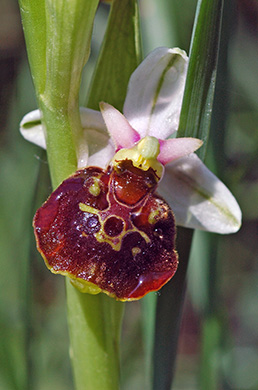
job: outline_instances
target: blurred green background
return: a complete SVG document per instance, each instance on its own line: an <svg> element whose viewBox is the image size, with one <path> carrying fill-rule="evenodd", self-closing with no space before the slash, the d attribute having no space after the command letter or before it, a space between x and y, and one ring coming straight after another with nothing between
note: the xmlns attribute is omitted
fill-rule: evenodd
<svg viewBox="0 0 258 390"><path fill-rule="evenodd" d="M238 200L243 212L243 226L238 233L228 236L220 236L199 232L195 233L188 277L188 287L180 336L176 374L173 389L184 390L215 389L258 390L258 261L258 134L257 130L258 116L258 53L257 49L258 27L258 2L254 0L227 0L225 9L213 121L206 163L228 186ZM28 66L17 0L0 0L0 270L0 388L5 390L72 390L73 386L68 352L69 346L63 276L53 276L45 267L43 261L36 252L31 223L33 214L51 191L45 152L23 140L18 131L21 118L29 111L37 108L33 87ZM178 46L188 51L196 4L194 0L140 0L143 43L145 55L158 46ZM122 390L147 389L144 376L144 350L141 317L141 302L127 304L123 332L122 359ZM93 36L91 57L82 84L81 98L84 102L90 77L104 34L109 5L102 4L98 11Z"/></svg>

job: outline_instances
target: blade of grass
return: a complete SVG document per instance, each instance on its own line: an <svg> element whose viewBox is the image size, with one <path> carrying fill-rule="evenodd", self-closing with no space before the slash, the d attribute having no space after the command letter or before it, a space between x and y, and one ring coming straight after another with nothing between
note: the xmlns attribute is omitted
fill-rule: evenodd
<svg viewBox="0 0 258 390"><path fill-rule="evenodd" d="M223 0L215 0L211 1L205 0L199 0L197 6L190 51L190 56L188 72L178 132L177 137L195 137L203 140L204 144L197 153L202 160L204 160L206 151L211 119L215 87L217 66L221 24L223 5Z"/></svg>
<svg viewBox="0 0 258 390"><path fill-rule="evenodd" d="M118 109L122 110L126 94L128 82L131 74L138 65L141 60L141 44L139 22L139 14L137 0L124 0L123 2L115 0L112 3L107 29L98 60L93 76L87 100L87 107L99 110L99 101L105 101L114 106Z"/></svg>
<svg viewBox="0 0 258 390"><path fill-rule="evenodd" d="M142 18L143 42L145 53L147 53L159 46L173 47L177 46L184 50L188 50L191 36L192 24L193 17L195 10L196 2L191 0L170 1L166 0L150 0L146 1L142 0Z"/></svg>
<svg viewBox="0 0 258 390"><path fill-rule="evenodd" d="M170 389L172 381L175 362L176 358L178 338L179 334L181 317L185 290L185 280L193 233L192 229L178 228L177 248L181 261L173 280L163 287L160 295L157 300L156 323L156 329L154 349L154 368L153 389L156 390Z"/></svg>
<svg viewBox="0 0 258 390"><path fill-rule="evenodd" d="M218 363L218 359L216 359L218 351L218 346L220 341L221 335L221 326L219 318L215 315L208 315L205 320L202 327L201 353L201 366L200 389L207 390L214 390L218 389L218 374L217 369Z"/></svg>
<svg viewBox="0 0 258 390"><path fill-rule="evenodd" d="M216 74L219 45L223 0L199 0L197 6L195 21L191 42L189 66L179 126L178 133L178 137L196 137L203 140L204 144L199 153L199 158L204 159L207 145L211 120ZM174 373L177 347L183 301L184 301L185 285L185 281L193 232L186 229L178 228L178 234L177 247L180 262L178 271L173 279L162 289L157 301L156 326L156 331L154 351L154 367L153 390L166 390L170 389Z"/></svg>
<svg viewBox="0 0 258 390"><path fill-rule="evenodd" d="M207 291L205 291L206 300L204 308L201 335L200 377L200 389L207 390L214 390L218 388L222 382L221 379L221 373L219 370L219 360L216 358L220 352L222 341L222 335L228 334L227 323L224 317L225 313L219 297L218 287L219 267L221 263L219 247L221 242L220 237L211 234L208 238L208 248L207 267L206 272L203 276L207 282ZM218 74L214 102L213 116L211 124L212 149L214 157L214 166L222 179L225 167L225 154L224 145L226 122L229 105L229 99L228 92L230 88L228 81L228 46L231 34L234 28L233 21L234 9L232 1L227 1L224 8L221 35L221 47L218 65Z"/></svg>
<svg viewBox="0 0 258 390"><path fill-rule="evenodd" d="M146 16L144 11L145 9L143 4L143 13L142 24L144 49L146 53L154 49L158 46L170 46L168 47L178 46L183 49L188 48L190 43L192 22L196 5L190 0L184 0L179 3L162 0L158 1L152 0L147 2L151 11L146 10ZM151 388L151 383L153 368L153 358L152 360L154 345L155 323L155 318L157 298L157 293L146 295L141 301L142 309L142 327L144 348L145 366L145 385L147 389ZM183 23L186 28L183 29L180 27Z"/></svg>
<svg viewBox="0 0 258 390"><path fill-rule="evenodd" d="M24 324L24 337L25 361L27 373L27 383L26 390L32 390L36 388L36 383L38 379L35 374L36 373L35 364L35 356L33 353L33 345L35 338L36 331L35 326L35 321L33 317L33 298L33 272L32 272L36 249L35 246L35 241L31 222L36 209L41 205L49 194L50 182L48 167L46 163L42 162L46 160L46 155L45 151L41 151L35 176L35 187L32 191L33 196L30 202L29 218L26 218L27 226L27 233L26 235L28 242L26 249L28 262L24 266L22 277L24 282L22 283L24 296L22 308Z"/></svg>
<svg viewBox="0 0 258 390"><path fill-rule="evenodd" d="M154 345L155 325L155 318L157 298L157 293L150 293L145 296L141 301L142 311L142 319L141 317L142 325L142 332L144 349L145 369L145 385L148 390L151 385L151 376L153 367L152 366L152 358Z"/></svg>

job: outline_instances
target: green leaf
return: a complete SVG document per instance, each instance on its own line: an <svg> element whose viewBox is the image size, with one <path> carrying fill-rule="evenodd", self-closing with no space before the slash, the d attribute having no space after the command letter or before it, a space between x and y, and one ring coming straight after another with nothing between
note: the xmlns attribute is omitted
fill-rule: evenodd
<svg viewBox="0 0 258 390"><path fill-rule="evenodd" d="M152 363L152 359L154 346L155 328L155 318L157 299L157 293L149 293L141 300L142 314L142 319L141 317L142 325L142 330L144 350L145 366L145 385L149 390L151 381L153 368Z"/></svg>
<svg viewBox="0 0 258 390"><path fill-rule="evenodd" d="M221 292L219 287L221 280L222 271L221 267L224 261L225 254L220 250L222 242L220 237L214 234L206 236L206 254L200 251L204 248L198 248L199 252L198 257L206 260L204 265L202 260L199 276L203 284L202 299L204 298L202 310L202 321L200 354L199 375L199 384L200 390L213 390L218 389L223 381L223 374L221 370L221 360L222 354L228 347L228 342L230 342L226 305L221 302ZM235 5L230 0L224 4L222 28L221 29L221 43L219 59L217 71L217 79L211 127L211 136L209 162L220 177L224 177L226 164L225 163L225 138L227 123L229 104L229 96L230 86L228 74L228 51L230 39L233 32L235 23L234 12Z"/></svg>
<svg viewBox="0 0 258 390"><path fill-rule="evenodd" d="M203 140L204 144L197 153L202 160L204 159L206 150L210 127L215 86L219 45L223 4L223 0L198 0L197 8L191 44L189 65L181 114L179 127L177 137L195 137Z"/></svg>
<svg viewBox="0 0 258 390"><path fill-rule="evenodd" d="M157 300L156 321L156 328L154 348L154 366L153 389L156 390L166 390L170 389L174 372L180 326L180 322L182 313L185 290L185 280L189 257L193 233L192 229L178 228L177 249L180 261L178 269L172 280L163 287Z"/></svg>
<svg viewBox="0 0 258 390"><path fill-rule="evenodd" d="M187 77L178 133L177 137L196 137L204 140L204 145L200 150L199 155L201 159L204 159L209 133L211 119L215 85L223 4L223 0L199 0L197 6L195 21L192 37L188 72ZM179 228L178 231L177 248L179 255L179 267L177 272L173 279L162 289L157 301L156 324L156 330L154 352L154 373L153 390L165 390L170 389L174 371L180 324L185 291L185 281L193 232L187 229Z"/></svg>
<svg viewBox="0 0 258 390"><path fill-rule="evenodd" d="M141 22L143 33L143 41L144 51L148 53L156 48L161 46L172 47L180 47L180 48L188 51L191 35L193 16L195 12L196 2L192 0L169 1L167 0L148 0L148 6L145 11L145 5L143 5L143 9Z"/></svg>
<svg viewBox="0 0 258 390"><path fill-rule="evenodd" d="M93 77L87 103L87 107L99 110L99 102L104 101L116 107L117 109L122 110L126 94L129 79L132 73L138 65L141 59L141 45L139 23L139 14L137 0L114 0L111 9L107 29L99 57Z"/></svg>
<svg viewBox="0 0 258 390"><path fill-rule="evenodd" d="M199 382L200 389L210 390L214 390L218 389L219 385L218 374L217 370L218 366L218 359L220 343L222 329L223 329L221 322L217 315L208 315L204 320L202 328L201 356L201 363L200 384Z"/></svg>

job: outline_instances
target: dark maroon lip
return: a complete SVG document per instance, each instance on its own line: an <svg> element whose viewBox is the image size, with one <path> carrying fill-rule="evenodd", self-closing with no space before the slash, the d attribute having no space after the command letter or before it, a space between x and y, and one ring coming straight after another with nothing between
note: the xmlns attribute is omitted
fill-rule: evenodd
<svg viewBox="0 0 258 390"><path fill-rule="evenodd" d="M35 214L34 221L34 228L38 249L42 255L48 268L55 273L65 274L74 279L92 283L108 294L122 300L138 299L150 292L160 289L176 272L178 262L175 247L176 228L173 214L167 203L154 192L157 185L155 174L151 168L147 171L142 171L127 162L118 169L109 169L105 170L95 167L89 167L78 171L62 183Z"/></svg>

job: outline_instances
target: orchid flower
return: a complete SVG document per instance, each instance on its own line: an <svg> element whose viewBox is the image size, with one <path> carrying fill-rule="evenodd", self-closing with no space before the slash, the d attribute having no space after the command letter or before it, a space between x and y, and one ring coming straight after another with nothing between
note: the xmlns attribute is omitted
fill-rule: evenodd
<svg viewBox="0 0 258 390"><path fill-rule="evenodd" d="M100 112L81 107L81 121L84 132L77 149L79 171L59 187L36 215L34 222L35 230L42 231L43 227L39 223L40 218L46 223L49 218L49 210L57 214L57 206L53 203L68 191L75 191L73 186L78 186L78 181L87 183L89 201L79 203L80 212L91 218L87 220L93 228L97 226L94 236L100 244L108 241L113 250L119 252L121 248L121 241L127 231L135 234L135 227L141 226L140 237L135 238L138 243L130 244L130 254L134 260L146 252L145 246L158 235L165 241L162 251L158 241L155 245L160 248L156 256L148 258L153 270L142 277L137 269L121 269L120 264L117 271L111 270L103 283L96 274L103 275L110 266L105 262L101 265L91 262L88 267L92 270L85 276L85 271L81 268L75 275L69 267L60 269L60 265L51 265L42 249L43 243L38 239L38 247L51 271L69 276L81 290L93 293L104 292L121 300L137 299L150 291L157 290L173 276L177 267L177 256L174 246L175 235L174 224L174 216L177 225L200 229L223 234L236 232L241 224L241 212L235 199L227 188L203 163L194 152L202 145L202 141L194 138L175 138L178 127L187 71L188 59L185 53L180 49L157 48L140 65L131 76L123 111L124 115L107 103L100 103ZM41 114L37 109L24 117L21 123L21 134L27 139L46 149L45 131L41 119ZM123 216L102 224L99 212L105 209L103 195L109 193L108 201L115 210L119 202L119 211ZM59 247L67 233L62 230L56 233L60 238ZM134 226L125 224L126 218L136 218ZM160 221L167 226L165 231L156 227ZM169 204L153 192L157 186L159 193ZM168 263L167 254L170 258L170 268L164 268L164 263ZM49 257L57 250L55 244L50 250ZM111 179L112 189L103 189ZM148 212L148 221L138 216ZM133 207L133 214L127 215L128 207ZM171 245L168 245L166 233L171 236ZM83 222L74 221L78 230ZM71 242L79 250L82 244ZM114 272L125 275L117 279ZM144 191L148 194L148 201L142 195ZM148 225L155 226L150 233ZM62 211L68 205L61 204ZM103 203L91 200L97 198ZM159 254L161 258L160 263L157 259ZM114 282L118 287L113 289ZM120 242L116 237L120 234ZM126 171L128 176L122 176ZM69 251L68 257L73 257ZM144 270L148 266L144 263ZM121 204L125 206L122 211ZM75 212L70 208L70 213Z"/></svg>

